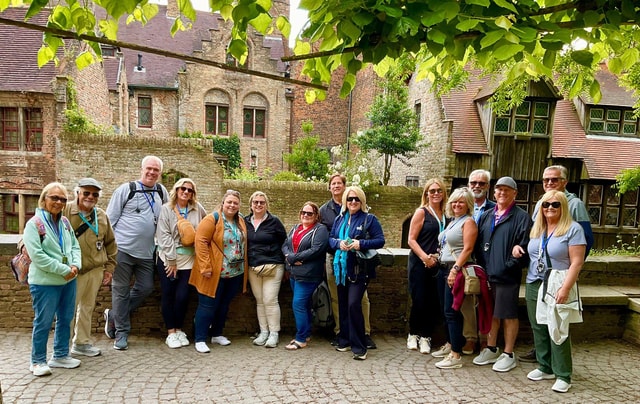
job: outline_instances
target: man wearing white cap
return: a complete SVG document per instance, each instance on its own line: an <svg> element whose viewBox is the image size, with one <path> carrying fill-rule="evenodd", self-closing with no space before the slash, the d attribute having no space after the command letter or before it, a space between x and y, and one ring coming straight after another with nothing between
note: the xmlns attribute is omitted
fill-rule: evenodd
<svg viewBox="0 0 640 404"><path fill-rule="evenodd" d="M92 345L90 337L93 313L97 294L101 285L108 285L111 281L112 273L116 264L117 247L113 230L108 217L103 209L96 207L102 188L99 182L92 178L82 178L75 189L75 200L66 205L64 214L69 220L78 240L82 255L82 269L78 275L75 312L71 353L75 355L94 356L100 355L100 349Z"/></svg>
<svg viewBox="0 0 640 404"><path fill-rule="evenodd" d="M527 246L532 222L527 212L515 205L518 184L510 177L502 177L496 182L494 194L497 206L482 215L478 223L478 234L475 250L475 256L478 262L486 271L490 282L494 300L494 310L491 330L487 338L487 346L472 362L477 365L493 364L493 371L507 372L517 366L514 349L519 327L518 312L518 302L522 271L528 264L530 258L526 254L519 258L513 257L512 250L515 245ZM503 325L505 345L502 355L497 345L497 336L501 323Z"/></svg>

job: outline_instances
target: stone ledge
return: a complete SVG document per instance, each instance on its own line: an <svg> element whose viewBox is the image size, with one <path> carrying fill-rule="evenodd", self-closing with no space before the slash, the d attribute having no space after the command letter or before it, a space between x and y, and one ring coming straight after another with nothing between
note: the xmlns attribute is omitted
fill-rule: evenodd
<svg viewBox="0 0 640 404"><path fill-rule="evenodd" d="M580 285L579 288L581 300L584 306L628 306L630 299L628 295L619 291L617 287L589 285ZM525 286L521 284L519 296L519 305L526 305L525 298Z"/></svg>
<svg viewBox="0 0 640 404"><path fill-rule="evenodd" d="M628 309L636 313L640 313L640 298L630 298L628 302Z"/></svg>

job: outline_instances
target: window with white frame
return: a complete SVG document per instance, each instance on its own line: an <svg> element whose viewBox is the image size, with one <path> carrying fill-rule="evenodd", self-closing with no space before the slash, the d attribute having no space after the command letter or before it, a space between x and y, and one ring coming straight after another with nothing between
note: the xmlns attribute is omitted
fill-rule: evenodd
<svg viewBox="0 0 640 404"><path fill-rule="evenodd" d="M588 132L594 134L610 135L633 136L638 136L638 119L635 115L633 110L629 109L600 107L592 107L589 111L589 115Z"/></svg>
<svg viewBox="0 0 640 404"><path fill-rule="evenodd" d="M496 116L494 123L494 132L499 134L528 133L545 136L549 134L550 128L551 102L547 101L529 100L524 100L521 104L505 114Z"/></svg>

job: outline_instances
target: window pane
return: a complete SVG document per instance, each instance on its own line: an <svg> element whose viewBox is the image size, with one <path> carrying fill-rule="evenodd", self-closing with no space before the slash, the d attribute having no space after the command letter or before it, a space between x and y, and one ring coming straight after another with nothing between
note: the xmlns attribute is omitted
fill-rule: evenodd
<svg viewBox="0 0 640 404"><path fill-rule="evenodd" d="M18 108L0 108L0 126L1 132L0 134L2 142L2 149L9 150L19 150L20 142L18 120Z"/></svg>
<svg viewBox="0 0 640 404"><path fill-rule="evenodd" d="M610 226L618 226L618 219L619 209L617 208L607 207L606 210L605 225Z"/></svg>
<svg viewBox="0 0 640 404"><path fill-rule="evenodd" d="M536 102L535 105L535 109L534 116L537 117L549 117L549 114L550 104L545 102Z"/></svg>
<svg viewBox="0 0 640 404"><path fill-rule="evenodd" d="M41 109L34 108L25 110L25 119L26 141L26 149L32 151L39 151L42 149L43 137L43 115Z"/></svg>
<svg viewBox="0 0 640 404"><path fill-rule="evenodd" d="M615 123L607 122L606 127L606 132L609 133L619 133L619 128L620 124L619 123Z"/></svg>
<svg viewBox="0 0 640 404"><path fill-rule="evenodd" d="M519 105L516 109L516 115L519 116L529 116L530 114L530 102L528 101L523 101L523 103Z"/></svg>
<svg viewBox="0 0 640 404"><path fill-rule="evenodd" d="M621 115L621 111L619 110L607 110L607 120L620 120Z"/></svg>
<svg viewBox="0 0 640 404"><path fill-rule="evenodd" d="M143 127L152 127L152 102L151 97L138 97L138 126Z"/></svg>
<svg viewBox="0 0 640 404"><path fill-rule="evenodd" d="M547 123L549 123L545 120L537 119L534 122L533 133L536 134L541 134L545 135L548 133L547 130Z"/></svg>
<svg viewBox="0 0 640 404"><path fill-rule="evenodd" d="M603 185L590 185L588 189L588 199L587 197L588 204L601 204L602 202Z"/></svg>
<svg viewBox="0 0 640 404"><path fill-rule="evenodd" d="M529 120L527 119L517 118L516 117L515 122L514 132L529 132Z"/></svg>
<svg viewBox="0 0 640 404"><path fill-rule="evenodd" d="M632 111L624 111L624 120L627 121L635 122L636 120L636 118L634 116L634 112Z"/></svg>
<svg viewBox="0 0 640 404"><path fill-rule="evenodd" d="M603 132L604 130L604 122L598 121L591 121L589 126L589 130L593 132Z"/></svg>
<svg viewBox="0 0 640 404"><path fill-rule="evenodd" d="M602 120L604 116L604 110L600 108L592 108L590 111L590 118L593 120Z"/></svg>
<svg viewBox="0 0 640 404"><path fill-rule="evenodd" d="M626 192L623 197L624 201L624 204L628 206L636 206L638 203L638 191L637 189L635 190Z"/></svg>
<svg viewBox="0 0 640 404"><path fill-rule="evenodd" d="M594 225L599 226L601 221L601 208L599 207L590 207L588 208L588 212L590 219L590 223Z"/></svg>
<svg viewBox="0 0 640 404"><path fill-rule="evenodd" d="M620 203L620 198L616 190L612 187L610 187L607 192L607 202L606 200L607 205L619 205Z"/></svg>
<svg viewBox="0 0 640 404"><path fill-rule="evenodd" d="M509 131L510 122L510 118L506 117L496 117L495 124L495 132L499 132L508 133Z"/></svg>
<svg viewBox="0 0 640 404"><path fill-rule="evenodd" d="M630 135L634 135L636 132L636 124L634 123L624 123L623 126L623 134Z"/></svg>
<svg viewBox="0 0 640 404"><path fill-rule="evenodd" d="M637 213L637 209L635 208L624 208L623 211L622 225L624 226L631 227L636 227L637 225L636 221Z"/></svg>

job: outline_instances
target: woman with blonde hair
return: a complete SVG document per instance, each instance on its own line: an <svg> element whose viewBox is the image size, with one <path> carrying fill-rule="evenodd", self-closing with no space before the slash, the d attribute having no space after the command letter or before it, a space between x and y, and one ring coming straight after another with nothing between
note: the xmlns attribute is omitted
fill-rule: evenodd
<svg viewBox="0 0 640 404"><path fill-rule="evenodd" d="M586 240L583 228L572 219L567 199L563 191L551 190L542 195L540 212L537 216L531 230L528 248L530 263L526 278L526 288L525 297L528 315L533 333L538 367L527 375L528 379L536 381L557 379L551 390L562 393L567 392L571 386L572 367L571 344L568 332L563 342L559 343L551 339L549 325L537 323L536 311L541 303L538 293L551 269L567 272L561 287L555 293L555 304L560 305L568 303L569 294L577 280L583 265L586 249Z"/></svg>
<svg viewBox="0 0 640 404"><path fill-rule="evenodd" d="M248 278L255 300L260 332L253 341L253 345L275 348L279 341L281 312L278 300L278 296L284 271L284 257L281 249L286 237L286 230L278 217L269 212L269 199L263 191L256 191L251 195L249 202L251 213L244 218L247 230L248 246L247 254L249 269Z"/></svg>
<svg viewBox="0 0 640 404"><path fill-rule="evenodd" d="M195 257L195 251L192 240L186 241L182 239L178 227L179 219L186 219L195 229L206 215L206 211L197 200L197 188L195 182L189 178L182 178L175 183L169 194L169 201L163 205L158 220L156 231L156 238L158 246L158 257L156 265L161 288L161 311L168 333L165 342L169 348L178 348L189 345L188 337L182 330L186 314L189 295L189 280Z"/></svg>
<svg viewBox="0 0 640 404"><path fill-rule="evenodd" d="M409 334L407 340L407 350L418 350L424 354L431 353L431 337L442 311L440 304L438 285L438 277L441 267L438 256L438 234L446 227L445 204L447 193L443 181L437 178L427 180L422 194L421 205L414 213L410 223L408 239L408 244L411 249L408 260L408 287L412 302L409 318ZM435 353L440 357L446 356L450 350L450 344L446 343Z"/></svg>
<svg viewBox="0 0 640 404"><path fill-rule="evenodd" d="M205 342L211 328L211 342L224 346L232 343L222 334L231 301L241 288L245 293L247 280L248 264L246 259L247 243L247 232L245 222L239 213L240 205L240 192L233 190L227 190L223 197L220 208L207 216L200 222L196 231L195 242L195 261L189 280L189 284L193 285L198 292L198 305L195 316L195 349L201 353L207 353L211 351Z"/></svg>

